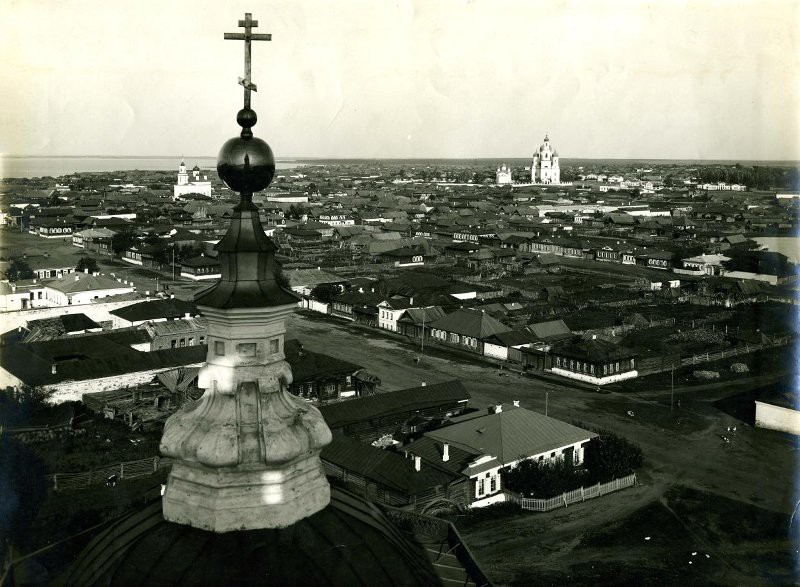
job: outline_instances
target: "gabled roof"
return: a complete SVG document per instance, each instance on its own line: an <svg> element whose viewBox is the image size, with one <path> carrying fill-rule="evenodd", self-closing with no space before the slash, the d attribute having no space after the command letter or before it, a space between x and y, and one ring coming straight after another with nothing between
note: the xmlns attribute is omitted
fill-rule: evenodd
<svg viewBox="0 0 800 587"><path fill-rule="evenodd" d="M511 347L529 344L536 342L536 337L529 333L523 331L511 330L507 332L502 332L488 337L487 341L505 347Z"/></svg>
<svg viewBox="0 0 800 587"><path fill-rule="evenodd" d="M326 376L331 377L344 374L351 375L364 367L327 355L307 350L297 339L285 340L284 347L285 358L292 370L294 382L298 383Z"/></svg>
<svg viewBox="0 0 800 587"><path fill-rule="evenodd" d="M461 476L433 467L423 466L419 472L415 470L413 461L394 452L374 447L344 435L336 435L331 443L321 451L321 459L358 474L381 485L410 496L433 487L450 483Z"/></svg>
<svg viewBox="0 0 800 587"><path fill-rule="evenodd" d="M488 314L479 310L463 308L432 322L429 327L479 339L483 339L495 334L511 330L509 327L493 318Z"/></svg>
<svg viewBox="0 0 800 587"><path fill-rule="evenodd" d="M593 339L560 346L551 352L555 355L589 361L611 361L619 359L624 359L639 356L635 350L617 345L606 341Z"/></svg>
<svg viewBox="0 0 800 587"><path fill-rule="evenodd" d="M149 340L148 334L143 329L58 339L40 342L24 343L0 347L0 365L27 385L45 385L75 380L80 381L169 367L174 367L206 361L206 349L203 345L146 352L137 351L129 345ZM55 364L56 373L51 372Z"/></svg>
<svg viewBox="0 0 800 587"><path fill-rule="evenodd" d="M89 273L75 272L56 279L53 279L47 282L48 287L64 293L76 293L88 291L109 290L131 290L132 286L117 282L115 279L101 275L94 275Z"/></svg>
<svg viewBox="0 0 800 587"><path fill-rule="evenodd" d="M185 301L175 298L170 299L145 301L114 310L109 313L131 322L154 320L166 318L182 318L188 313L192 315L198 315L198 310L194 303Z"/></svg>
<svg viewBox="0 0 800 587"><path fill-rule="evenodd" d="M458 422L430 432L425 432L425 436L460 449L482 455L494 456L503 466L521 459L594 438L596 434L536 412L521 408L504 408L501 412L476 416L469 414L461 417ZM407 448L412 453L413 444Z"/></svg>
<svg viewBox="0 0 800 587"><path fill-rule="evenodd" d="M79 332L92 329L100 329L100 326L83 313L75 313L55 317L29 321L27 325L29 332L24 338L24 342L55 338L75 332Z"/></svg>
<svg viewBox="0 0 800 587"><path fill-rule="evenodd" d="M564 338L571 337L572 333L569 328L562 319L528 325L529 330L540 340L546 341Z"/></svg>
<svg viewBox="0 0 800 587"><path fill-rule="evenodd" d="M342 283L347 280L339 276L320 269L306 269L298 268L286 271L284 273L288 280L291 287L306 286L314 286L325 283Z"/></svg>
<svg viewBox="0 0 800 587"><path fill-rule="evenodd" d="M470 399L470 395L458 379L453 381L384 393L329 405L321 406L320 410L330 428L334 429L356 423L398 414L403 414L441 405L446 405Z"/></svg>
<svg viewBox="0 0 800 587"><path fill-rule="evenodd" d="M430 306L432 307L420 308L409 308L398 318L397 322L401 322L417 324L428 323L444 316L445 314L444 310L439 306Z"/></svg>

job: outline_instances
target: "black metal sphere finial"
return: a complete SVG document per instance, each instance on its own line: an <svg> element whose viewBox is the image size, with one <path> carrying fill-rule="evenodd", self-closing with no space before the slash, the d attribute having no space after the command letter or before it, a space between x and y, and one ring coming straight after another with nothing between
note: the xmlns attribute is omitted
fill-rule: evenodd
<svg viewBox="0 0 800 587"><path fill-rule="evenodd" d="M252 20L250 13L246 13L244 20L239 22L239 26L246 28L244 33L225 33L224 39L241 40L245 41L245 76L238 81L244 87L244 107L237 114L237 122L242 128L240 136L227 141L219 152L217 160L217 170L220 177L229 188L242 194L242 202L250 201L253 193L264 189L269 186L275 174L275 160L271 149L267 143L253 136L252 127L257 123L257 115L250 105L251 92L257 89L251 78L250 41L271 41L271 35L253 33L251 29L258 26L258 21Z"/></svg>

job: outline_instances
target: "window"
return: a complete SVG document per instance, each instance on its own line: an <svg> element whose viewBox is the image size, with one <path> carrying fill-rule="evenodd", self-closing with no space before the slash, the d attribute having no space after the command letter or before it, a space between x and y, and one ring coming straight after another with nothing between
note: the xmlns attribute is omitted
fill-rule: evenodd
<svg viewBox="0 0 800 587"><path fill-rule="evenodd" d="M185 347L186 345L186 339L181 337L179 345L181 347Z"/></svg>
<svg viewBox="0 0 800 587"><path fill-rule="evenodd" d="M205 336L200 336L199 339L199 344L201 344L201 345L205 343Z"/></svg>
<svg viewBox="0 0 800 587"><path fill-rule="evenodd" d="M279 352L279 339L275 338L276 339L271 339L269 345L271 355Z"/></svg>
<svg viewBox="0 0 800 587"><path fill-rule="evenodd" d="M497 481L496 477L492 476L490 482L490 492L493 493L498 490L497 489Z"/></svg>
<svg viewBox="0 0 800 587"><path fill-rule="evenodd" d="M171 348L176 348L177 344L177 341L174 339L172 339L171 342Z"/></svg>
<svg viewBox="0 0 800 587"><path fill-rule="evenodd" d="M215 341L215 355L220 356L224 356L225 354L225 345L223 341Z"/></svg>
<svg viewBox="0 0 800 587"><path fill-rule="evenodd" d="M188 340L188 345L190 346L194 345L194 337L189 337Z"/></svg>
<svg viewBox="0 0 800 587"><path fill-rule="evenodd" d="M479 497L483 495L485 491L485 479L479 479L478 482L477 487L477 491L476 493Z"/></svg>
<svg viewBox="0 0 800 587"><path fill-rule="evenodd" d="M241 343L237 345L237 354L241 357L248 358L252 358L256 356L256 343Z"/></svg>

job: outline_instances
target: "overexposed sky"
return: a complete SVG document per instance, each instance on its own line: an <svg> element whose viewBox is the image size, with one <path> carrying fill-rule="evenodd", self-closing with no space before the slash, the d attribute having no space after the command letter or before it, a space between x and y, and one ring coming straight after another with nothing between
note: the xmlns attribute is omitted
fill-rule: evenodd
<svg viewBox="0 0 800 587"><path fill-rule="evenodd" d="M649 2L634 0L478 0L196 1L4 0L0 5L0 153L24 155L215 155L224 141L238 133L234 115L242 105L243 42L223 40L223 32L238 32L237 22L249 10L259 22L258 33L273 33L273 42L253 42L253 106L260 118L254 134L268 141L278 157L529 157L547 132L562 157L749 159L800 159L800 0L664 0Z"/></svg>

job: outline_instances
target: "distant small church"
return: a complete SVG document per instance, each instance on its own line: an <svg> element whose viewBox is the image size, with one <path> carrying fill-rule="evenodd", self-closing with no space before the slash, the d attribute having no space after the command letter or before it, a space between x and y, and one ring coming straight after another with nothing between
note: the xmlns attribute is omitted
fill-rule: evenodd
<svg viewBox="0 0 800 587"><path fill-rule="evenodd" d="M510 166L504 163L497 168L496 175L496 185L508 185L512 184L512 172Z"/></svg>
<svg viewBox="0 0 800 587"><path fill-rule="evenodd" d="M182 196L188 194L200 194L210 198L212 193L211 183L204 174L201 179L199 166L195 165L192 171L191 181L187 170L185 162L181 160L176 184L174 186L173 200L177 200Z"/></svg>
<svg viewBox="0 0 800 587"><path fill-rule="evenodd" d="M537 184L560 184L559 154L550 144L547 134L544 139L544 142L534 154L531 169L531 182Z"/></svg>

